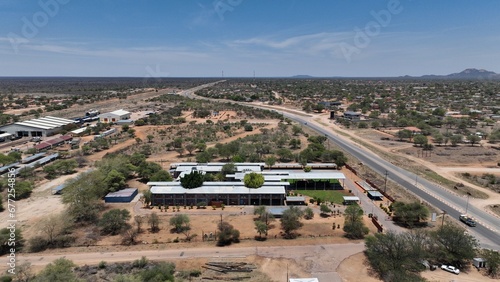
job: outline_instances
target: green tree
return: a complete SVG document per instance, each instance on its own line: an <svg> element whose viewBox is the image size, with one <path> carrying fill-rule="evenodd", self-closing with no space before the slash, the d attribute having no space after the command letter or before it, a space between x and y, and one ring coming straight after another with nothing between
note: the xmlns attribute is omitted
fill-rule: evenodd
<svg viewBox="0 0 500 282"><path fill-rule="evenodd" d="M257 188L261 187L264 183L264 176L261 174L253 172L249 173L247 173L244 177L244 183L246 187L251 188Z"/></svg>
<svg viewBox="0 0 500 282"><path fill-rule="evenodd" d="M423 145L428 143L428 141L427 137L421 134L417 134L413 139L414 144L419 146L423 146Z"/></svg>
<svg viewBox="0 0 500 282"><path fill-rule="evenodd" d="M15 200L19 200L21 199L28 198L31 194L34 187L33 188L33 183L30 181L17 181L15 187Z"/></svg>
<svg viewBox="0 0 500 282"><path fill-rule="evenodd" d="M236 172L236 168L235 164L231 162L232 163L227 163L222 166L221 172L224 178L229 174L234 174Z"/></svg>
<svg viewBox="0 0 500 282"><path fill-rule="evenodd" d="M436 260L445 263L450 263L454 265L465 265L475 257L476 251L478 244L477 240L471 235L465 232L463 228L448 224L447 224L431 233L435 243L435 247L433 251Z"/></svg>
<svg viewBox="0 0 500 282"><path fill-rule="evenodd" d="M157 181L155 182L162 181L172 181L173 179L170 173L169 172L162 169L154 173L149 180L150 181Z"/></svg>
<svg viewBox="0 0 500 282"><path fill-rule="evenodd" d="M160 229L160 225L159 227L160 221L160 220L158 216L154 211L153 213L149 215L148 220L148 224L149 222L151 232L153 232L154 233L159 231Z"/></svg>
<svg viewBox="0 0 500 282"><path fill-rule="evenodd" d="M303 215L303 213L298 207L292 206L291 207L284 211L281 220L281 227L285 234L285 238L290 239L292 239L296 237L295 231L301 228L303 225L300 219Z"/></svg>
<svg viewBox="0 0 500 282"><path fill-rule="evenodd" d="M480 137L475 134L470 134L468 135L467 135L466 139L470 142L471 146L474 146L474 144L479 143L481 139Z"/></svg>
<svg viewBox="0 0 500 282"><path fill-rule="evenodd" d="M293 125L292 128L292 132L294 136L298 136L301 132L302 134L302 129L301 127L297 125ZM296 139L291 139L294 140Z"/></svg>
<svg viewBox="0 0 500 282"><path fill-rule="evenodd" d="M350 205L345 211L345 220L343 229L346 234L345 237L352 239L363 239L366 234L368 234L369 230L365 225L362 219L363 214L363 210L357 205Z"/></svg>
<svg viewBox="0 0 500 282"><path fill-rule="evenodd" d="M76 265L71 261L64 258L60 258L47 265L32 281L37 282L58 281L73 282L82 281L84 280L77 279L75 275L72 270Z"/></svg>
<svg viewBox="0 0 500 282"><path fill-rule="evenodd" d="M148 208L151 203L152 197L152 192L149 190L147 190L142 193L143 195L142 197L144 205Z"/></svg>
<svg viewBox="0 0 500 282"><path fill-rule="evenodd" d="M395 282L404 281L421 281L416 272L420 271L420 261L427 258L428 254L427 250L429 247L426 233L397 233L390 231L386 233L377 233L372 236L366 237L365 242L366 247L365 254L372 269L385 281L391 281Z"/></svg>
<svg viewBox="0 0 500 282"><path fill-rule="evenodd" d="M75 178L68 181L65 187L64 192L62 195L62 200L67 206L67 211L73 218L77 222L95 222L97 219L99 210L102 208L102 203L98 200L107 193L105 187L103 188L104 177L101 172L96 170L88 173L83 174Z"/></svg>
<svg viewBox="0 0 500 282"><path fill-rule="evenodd" d="M103 214L102 218L99 221L98 226L100 227L102 235L116 235L127 229L129 229L132 227L128 223L128 221L131 217L129 211L124 209L113 209Z"/></svg>
<svg viewBox="0 0 500 282"><path fill-rule="evenodd" d="M276 162L276 157L272 156L268 157L265 159L265 163L268 167L270 171L271 169L271 168Z"/></svg>
<svg viewBox="0 0 500 282"><path fill-rule="evenodd" d="M480 253L483 258L487 261L487 265L486 266L488 275L493 278L497 278L500 274L500 254L498 251L486 249L482 249Z"/></svg>
<svg viewBox="0 0 500 282"><path fill-rule="evenodd" d="M321 216L325 217L326 216L331 212L331 209L325 204L321 204L320 206Z"/></svg>
<svg viewBox="0 0 500 282"><path fill-rule="evenodd" d="M450 138L451 145L454 147L457 146L458 143L462 142L463 138L463 136L459 134L455 135L452 135Z"/></svg>
<svg viewBox="0 0 500 282"><path fill-rule="evenodd" d="M259 220L258 220L254 222L255 224L255 228L258 234L259 234L259 238L261 238L263 233L266 234L267 234L268 228L268 226L263 222Z"/></svg>
<svg viewBox="0 0 500 282"><path fill-rule="evenodd" d="M15 235L15 240L11 239L11 230L7 228L4 228L0 229L0 255L5 255L9 253L10 253L10 249L14 247L16 248L16 252L18 252L22 250L25 244L25 240L24 239L20 228L16 226L16 228L13 235Z"/></svg>
<svg viewBox="0 0 500 282"><path fill-rule="evenodd" d="M407 227L412 228L416 225L420 225L422 221L426 221L430 213L426 206L423 205L418 202L413 202L408 204L401 202L394 202L393 204L394 216L393 220L397 223Z"/></svg>
<svg viewBox="0 0 500 282"><path fill-rule="evenodd" d="M149 267L139 272L140 281L163 282L171 282L175 281L174 275L175 271L175 266L173 263L165 262L160 262L150 267Z"/></svg>
<svg viewBox="0 0 500 282"><path fill-rule="evenodd" d="M169 224L173 227L173 231L177 233L181 233L190 230L190 220L187 214L177 214L170 218Z"/></svg>
<svg viewBox="0 0 500 282"><path fill-rule="evenodd" d="M397 134L398 138L402 141L403 139L408 138L410 141L411 139L413 135L413 134L410 130L404 129L397 132Z"/></svg>
<svg viewBox="0 0 500 282"><path fill-rule="evenodd" d="M309 220L313 218L314 217L314 213L312 209L310 207L306 207L304 210L304 218L307 220Z"/></svg>
<svg viewBox="0 0 500 282"><path fill-rule="evenodd" d="M151 143L154 138L154 135L149 134L145 137L147 138L149 143Z"/></svg>
<svg viewBox="0 0 500 282"><path fill-rule="evenodd" d="M444 137L443 135L439 133L439 134L434 135L433 140L434 140L434 144L435 143L440 146L441 146L441 145L444 141Z"/></svg>
<svg viewBox="0 0 500 282"><path fill-rule="evenodd" d="M106 186L108 191L112 192L117 191L126 186L125 176L121 173L114 169L109 172L104 180L104 182Z"/></svg>
<svg viewBox="0 0 500 282"><path fill-rule="evenodd" d="M204 181L203 173L196 171L192 171L192 172L183 176L180 181L182 187L188 189L197 188L202 186Z"/></svg>
<svg viewBox="0 0 500 282"><path fill-rule="evenodd" d="M220 221L217 226L219 231L217 238L217 246L224 246L229 245L232 243L238 243L239 241L240 232L233 227L232 225L227 222L223 221Z"/></svg>

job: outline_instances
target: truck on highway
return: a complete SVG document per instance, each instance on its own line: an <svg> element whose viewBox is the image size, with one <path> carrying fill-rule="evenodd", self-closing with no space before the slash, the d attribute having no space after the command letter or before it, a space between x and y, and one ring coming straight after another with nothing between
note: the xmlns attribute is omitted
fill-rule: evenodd
<svg viewBox="0 0 500 282"><path fill-rule="evenodd" d="M472 227L475 227L476 225L476 223L472 217L470 217L467 215L462 214L461 216L460 214L459 220Z"/></svg>

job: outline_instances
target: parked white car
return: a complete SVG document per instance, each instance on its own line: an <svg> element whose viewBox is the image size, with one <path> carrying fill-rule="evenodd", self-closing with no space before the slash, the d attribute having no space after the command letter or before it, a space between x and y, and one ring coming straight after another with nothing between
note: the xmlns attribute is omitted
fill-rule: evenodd
<svg viewBox="0 0 500 282"><path fill-rule="evenodd" d="M447 265L442 265L441 268L442 269L447 271L450 272L454 273L458 275L460 272L460 270L453 266Z"/></svg>

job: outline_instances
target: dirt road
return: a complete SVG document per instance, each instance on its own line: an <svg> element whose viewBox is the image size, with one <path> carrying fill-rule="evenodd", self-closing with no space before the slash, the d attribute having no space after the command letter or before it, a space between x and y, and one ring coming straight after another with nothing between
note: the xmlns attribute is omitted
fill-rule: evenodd
<svg viewBox="0 0 500 282"><path fill-rule="evenodd" d="M242 258L254 255L267 258L281 258L294 260L297 264L307 272L321 281L338 282L342 281L336 270L342 261L351 256L364 250L364 243L348 243L346 244L335 244L313 245L293 246L241 247L235 245L228 247L207 247L183 249L174 249L112 252L77 253L60 255L52 254L23 255L19 257L18 263L30 262L34 267L44 266L57 259L63 256L79 265L90 264L97 264L102 261L110 262L117 262L132 261L140 258L144 256L151 260L183 260L191 258ZM281 275L284 282L286 275L286 269L282 269ZM3 263L0 268L5 268Z"/></svg>

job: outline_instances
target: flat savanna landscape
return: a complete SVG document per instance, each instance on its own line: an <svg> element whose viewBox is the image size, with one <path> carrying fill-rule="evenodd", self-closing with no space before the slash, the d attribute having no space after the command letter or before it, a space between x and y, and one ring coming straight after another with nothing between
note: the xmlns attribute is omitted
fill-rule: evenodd
<svg viewBox="0 0 500 282"><path fill-rule="evenodd" d="M260 238L255 229L253 207L237 207L214 208L180 207L178 211L173 208L146 207L137 197L129 204L104 204L101 215L112 209L124 209L130 212L131 218L129 222L135 229L134 217L139 216L145 220L136 238L137 245L122 246L122 235L106 236L101 235L97 226L92 224L73 227L76 240L71 247L60 249L49 249L35 255L40 257L57 255L107 253L125 253L129 251L182 250L212 247L215 254L220 247L215 247L215 241L203 240L205 235L216 234L217 224L222 220L227 222L240 232L240 242L224 248L255 248L255 254L222 260L226 262L246 262L255 265L255 269L245 281L282 281L286 276L285 267L292 277L307 277L321 272L321 261L303 260L303 254L297 253L296 258L276 257L265 253L259 254L258 250L278 246L299 246L359 243L345 238L343 229L345 206L330 203L329 207L334 211L333 215L321 217L319 205L308 205L314 210L314 218L309 220L302 219L303 226L297 231L297 238L292 240L283 239L279 218L272 222L265 240ZM193 145L201 135L206 141L206 148L215 148L217 143L226 144L235 141L252 143L246 140L254 135L269 136L270 143L277 142L287 144L293 139L300 140L299 145L291 150L294 155L307 148L309 135L303 133L291 134L291 124L287 126L277 118L255 116L240 109L226 109L205 117L197 117L198 111L194 107L182 110L177 118L182 122L172 124L133 126L134 132L133 137L127 137L127 132L120 132L118 140L107 149L95 151L85 157L87 165L76 169L75 173L50 180L39 177L32 195L28 199L20 200L17 217L25 238L43 235L40 224L47 216L64 213L65 207L59 195L53 195L51 189L69 179L74 178L80 173L93 169L96 162L113 153L131 155L135 153L148 151L147 161L158 163L162 168L168 170L172 162L197 162L196 153L185 150L179 150L173 144L178 136ZM494 211L500 202L490 187L471 178L483 176L478 172L465 177L461 174L471 168L495 168L499 151L484 142L471 146L462 144L458 146L435 146L430 153L412 143L400 140L388 131L371 129L347 129L342 125L329 122L327 113L315 113L311 116L334 131L363 142L359 144L370 146L399 162L409 161L411 165L434 171L457 182L462 181L472 189L477 189L486 195L485 200L475 199L479 205L490 206ZM168 105L166 95L174 89L170 88L133 95L126 99L115 98L84 107L88 109L97 107L107 110L113 110L117 108L133 109L135 114L143 111L164 109L179 104L177 100ZM368 271L362 247L352 247L353 253L345 252L337 262L338 268L328 270L337 273L345 281L381 281ZM200 267L206 263L216 260L212 257L173 259L178 270L200 269L205 277L211 277L216 280L229 279L229 275L222 278L218 272ZM188 233L176 233L172 231L168 221L177 214L189 215L191 228ZM439 269L425 272L421 275L430 281L447 281L456 277ZM461 273L459 277L465 281L490 281L473 269L466 273ZM158 214L160 231L151 232L146 219L153 213ZM148 189L144 182L136 178L127 180L127 186L137 188L141 193ZM74 106L60 111L61 116L69 117L77 115L82 110ZM365 214L363 220L372 235L378 231ZM100 259L88 257L80 260L77 264L97 264ZM390 190L398 200L408 198L404 191ZM126 261L139 258L122 255L116 261ZM82 137L82 142L92 142L93 135ZM0 213L0 221L6 223L7 213ZM227 158L219 156L215 161L227 161ZM33 264L36 270L42 269L42 265ZM245 129L246 124L252 125L252 130ZM464 170L454 171L452 167L459 167ZM161 96L164 100L153 100ZM181 99L180 104L189 103ZM50 115L58 116L57 111ZM214 134L210 129L218 130Z"/></svg>

